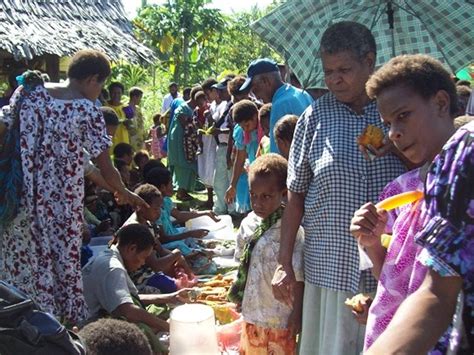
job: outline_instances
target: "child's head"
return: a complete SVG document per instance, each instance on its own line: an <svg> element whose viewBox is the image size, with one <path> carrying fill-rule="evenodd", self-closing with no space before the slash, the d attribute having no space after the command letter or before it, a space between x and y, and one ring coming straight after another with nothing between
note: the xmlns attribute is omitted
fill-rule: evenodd
<svg viewBox="0 0 474 355"><path fill-rule="evenodd" d="M195 99L196 103L199 108L204 108L207 102L206 94L202 91L198 91L195 95Z"/></svg>
<svg viewBox="0 0 474 355"><path fill-rule="evenodd" d="M126 186L129 186L130 182L130 171L129 164L123 160L118 159L114 159L114 165L115 167L119 172L122 180Z"/></svg>
<svg viewBox="0 0 474 355"><path fill-rule="evenodd" d="M298 116L294 115L286 115L279 119L274 128L274 134L277 145L280 152L285 159L288 159L291 145L298 118Z"/></svg>
<svg viewBox="0 0 474 355"><path fill-rule="evenodd" d="M133 148L130 144L121 142L114 147L113 154L115 159L123 160L124 161L129 165L132 163L133 159L133 155L134 153Z"/></svg>
<svg viewBox="0 0 474 355"><path fill-rule="evenodd" d="M200 91L203 91L202 87L199 85L197 85L193 87L192 88L190 92L190 97L191 101L194 101L195 103L195 98L196 94Z"/></svg>
<svg viewBox="0 0 474 355"><path fill-rule="evenodd" d="M241 128L246 132L250 132L256 129L258 125L258 109L255 103L249 100L243 100L233 105L233 111L232 115L234 122L240 125Z"/></svg>
<svg viewBox="0 0 474 355"><path fill-rule="evenodd" d="M136 188L134 192L146 202L150 207L148 208L141 208L137 213L141 215L145 219L153 223L161 216L162 199L162 195L158 188L152 185L147 183L140 186Z"/></svg>
<svg viewBox="0 0 474 355"><path fill-rule="evenodd" d="M134 223L123 227L118 231L115 237L125 267L128 272L132 272L137 270L144 265L146 260L153 250L155 243L154 238L148 226L142 224Z"/></svg>
<svg viewBox="0 0 474 355"><path fill-rule="evenodd" d="M88 324L77 333L85 342L87 349L87 354L94 355L107 355L111 354L120 355L127 355L131 354L148 355L152 354L151 348L145 335L135 324L122 320L106 318L103 318Z"/></svg>
<svg viewBox="0 0 474 355"><path fill-rule="evenodd" d="M261 218L265 218L278 209L287 192L286 182L287 176L287 162L281 155L270 153L259 157L250 165L249 172L249 186L251 203L254 213Z"/></svg>
<svg viewBox="0 0 474 355"><path fill-rule="evenodd" d="M100 109L102 113L105 121L107 134L112 137L113 137L116 131L119 124L119 119L116 113L112 108L104 106L100 107Z"/></svg>
<svg viewBox="0 0 474 355"><path fill-rule="evenodd" d="M143 91L141 88L137 87L132 87L129 91L129 99L130 103L132 103L136 105L139 105L143 96Z"/></svg>
<svg viewBox="0 0 474 355"><path fill-rule="evenodd" d="M168 197L173 196L173 192L172 177L170 171L166 168L162 167L154 168L147 173L145 177L145 181L159 189L163 196Z"/></svg>
<svg viewBox="0 0 474 355"><path fill-rule="evenodd" d="M456 90L458 98L458 115L463 115L465 114L468 102L471 95L471 88L466 85L461 85L457 84L456 86Z"/></svg>
<svg viewBox="0 0 474 355"><path fill-rule="evenodd" d="M157 126L161 125L162 115L159 113L155 113L157 114L153 115L152 119L154 124L154 126Z"/></svg>
<svg viewBox="0 0 474 355"><path fill-rule="evenodd" d="M158 167L163 168L165 168L165 165L158 159L150 159L145 165L143 168L142 173L144 178L146 179L147 174L153 169Z"/></svg>
<svg viewBox="0 0 474 355"><path fill-rule="evenodd" d="M377 99L377 104L384 123L389 127L389 137L406 158L417 165L433 159L449 137L453 130L453 116L457 111L457 99L455 85L449 74L440 62L426 55L403 55L393 58L379 69L369 80L366 85L367 92L370 98Z"/></svg>
<svg viewBox="0 0 474 355"><path fill-rule="evenodd" d="M133 158L134 163L138 168L139 170L143 171L144 166L147 164L150 158L149 157L149 153L145 150L141 150L136 153L135 154Z"/></svg>
<svg viewBox="0 0 474 355"><path fill-rule="evenodd" d="M259 116L260 124L265 135L268 137L270 132L270 117L272 104L271 103L267 103L262 106L259 111Z"/></svg>

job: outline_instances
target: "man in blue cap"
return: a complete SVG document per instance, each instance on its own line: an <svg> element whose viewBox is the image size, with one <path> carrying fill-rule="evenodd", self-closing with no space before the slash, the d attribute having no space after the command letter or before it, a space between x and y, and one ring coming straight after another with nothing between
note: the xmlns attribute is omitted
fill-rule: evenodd
<svg viewBox="0 0 474 355"><path fill-rule="evenodd" d="M277 121L287 114L301 115L303 112L313 101L312 97L307 92L296 88L289 84L283 82L278 66L273 60L266 58L261 58L250 63L247 73L247 79L241 87L239 91L243 91L250 87L255 96L265 103L272 103L272 108L270 114L270 152L280 153L274 138L273 130Z"/></svg>

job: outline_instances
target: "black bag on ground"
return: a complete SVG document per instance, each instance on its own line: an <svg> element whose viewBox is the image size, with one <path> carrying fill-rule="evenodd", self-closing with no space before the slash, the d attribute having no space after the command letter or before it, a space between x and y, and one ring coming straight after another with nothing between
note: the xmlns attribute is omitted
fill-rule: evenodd
<svg viewBox="0 0 474 355"><path fill-rule="evenodd" d="M41 311L33 301L26 295L14 287L0 280L0 355L7 355L29 354L40 355L82 355L86 354L85 347L77 335L69 331L51 315Z"/></svg>

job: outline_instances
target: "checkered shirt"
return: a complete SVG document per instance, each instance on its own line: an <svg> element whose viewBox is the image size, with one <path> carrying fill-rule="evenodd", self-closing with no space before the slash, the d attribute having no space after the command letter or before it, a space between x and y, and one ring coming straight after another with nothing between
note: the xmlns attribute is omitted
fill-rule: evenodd
<svg viewBox="0 0 474 355"><path fill-rule="evenodd" d="M386 184L404 172L404 167L396 157L391 155L370 162L364 159L356 144L356 138L369 123L384 129L375 102L369 103L364 109L364 114L358 115L347 106L337 101L335 97L330 93L325 95L311 105L302 115L298 121L290 153L287 185L290 191L305 194L304 228L306 237L305 242L305 281L317 286L339 291L358 293L362 276L367 293L376 289L376 283L369 271L359 272L359 256L356 242L349 232L351 218L356 210L367 201L377 201L379 195Z"/></svg>

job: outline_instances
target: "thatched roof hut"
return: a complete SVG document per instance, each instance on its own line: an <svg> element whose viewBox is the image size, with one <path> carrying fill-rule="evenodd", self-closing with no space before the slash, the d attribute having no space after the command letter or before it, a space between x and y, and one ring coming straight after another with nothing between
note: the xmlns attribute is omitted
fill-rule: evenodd
<svg viewBox="0 0 474 355"><path fill-rule="evenodd" d="M131 24L126 18L121 0L1 0L0 5L0 48L5 58L5 52L9 53L15 61L24 60L29 61L39 56L54 57L58 58L71 55L79 49L88 48L94 48L104 51L112 60L125 59L133 63L144 62L151 62L154 58L152 51L140 43L133 37Z"/></svg>

